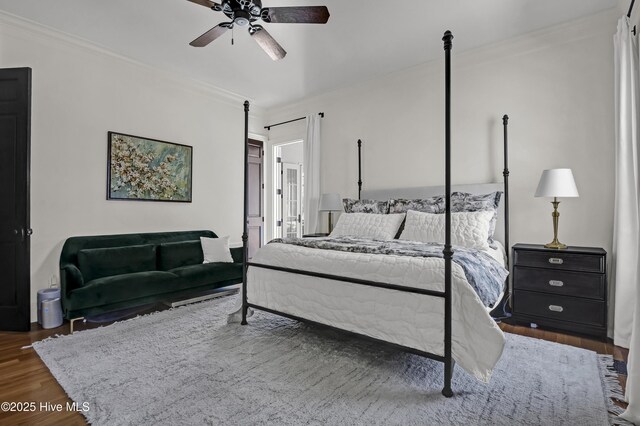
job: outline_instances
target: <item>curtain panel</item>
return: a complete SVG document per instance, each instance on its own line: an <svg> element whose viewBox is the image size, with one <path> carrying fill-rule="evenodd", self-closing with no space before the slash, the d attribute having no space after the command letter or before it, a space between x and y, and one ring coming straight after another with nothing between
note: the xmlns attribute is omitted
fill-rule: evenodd
<svg viewBox="0 0 640 426"><path fill-rule="evenodd" d="M613 258L613 270L615 290L614 344L630 348L628 364L628 376L625 397L629 403L628 409L620 416L634 423L640 424L640 313L639 271L640 233L640 206L639 201L640 179L638 167L638 115L640 110L638 53L638 42L631 32L629 20L626 16L619 20L617 32L614 37L615 79L615 134L616 162Z"/></svg>
<svg viewBox="0 0 640 426"><path fill-rule="evenodd" d="M320 129L321 117L317 114L306 116L306 137L303 144L304 174L303 192L304 191L303 202L304 234L310 234L318 232L319 215L320 185L320 176L321 136Z"/></svg>
<svg viewBox="0 0 640 426"><path fill-rule="evenodd" d="M628 18L624 17L619 21L618 30L614 38L615 70L615 133L616 162L613 261L613 274L615 278L615 304L614 341L617 346L629 347L635 308L637 302L639 234L640 216L638 198L640 186L638 170L638 109L639 105L638 86L638 44L630 31Z"/></svg>

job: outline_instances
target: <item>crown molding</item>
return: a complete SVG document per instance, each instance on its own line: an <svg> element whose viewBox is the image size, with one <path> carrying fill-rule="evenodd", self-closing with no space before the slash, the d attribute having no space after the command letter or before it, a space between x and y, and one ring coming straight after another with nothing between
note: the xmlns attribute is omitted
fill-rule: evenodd
<svg viewBox="0 0 640 426"><path fill-rule="evenodd" d="M87 53L111 58L144 71L152 73L159 77L164 79L176 86L202 94L206 94L221 102L242 110L244 101L249 100L252 105L252 116L260 116L264 114L264 109L256 104L255 99L225 89L178 73L167 71L118 53L85 39L10 13L0 10L0 34L31 40L43 44L55 43L71 49L79 49Z"/></svg>

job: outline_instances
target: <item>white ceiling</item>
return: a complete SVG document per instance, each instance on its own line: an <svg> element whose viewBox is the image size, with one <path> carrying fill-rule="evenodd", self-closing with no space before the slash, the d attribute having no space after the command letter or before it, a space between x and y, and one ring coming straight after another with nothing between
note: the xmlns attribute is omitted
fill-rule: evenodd
<svg viewBox="0 0 640 426"><path fill-rule="evenodd" d="M179 73L252 99L263 107L273 106L429 61L442 55L441 35L449 28L454 34L454 50L461 51L498 41L611 8L617 5L615 0L305 0L263 0L263 6L327 5L332 15L327 25L264 24L268 30L288 52L287 58L274 63L243 30L235 30L235 46L231 45L230 32L204 48L192 48L188 43L218 23L227 20L225 16L184 0L0 0L0 9L84 39L120 54L156 67Z"/></svg>

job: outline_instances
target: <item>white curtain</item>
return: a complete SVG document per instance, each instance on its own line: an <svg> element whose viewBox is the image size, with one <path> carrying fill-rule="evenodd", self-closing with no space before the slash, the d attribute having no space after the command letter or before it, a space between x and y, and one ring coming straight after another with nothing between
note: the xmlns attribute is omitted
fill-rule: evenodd
<svg viewBox="0 0 640 426"><path fill-rule="evenodd" d="M317 114L306 116L306 137L303 144L304 170L304 196L303 211L305 223L304 224L304 233L309 234L318 232L319 212L318 213L320 194L320 159L321 153L320 116Z"/></svg>
<svg viewBox="0 0 640 426"><path fill-rule="evenodd" d="M625 16L619 20L617 33L614 37L615 59L615 101L616 175L613 254L615 281L615 307L614 344L630 348L628 364L628 377L625 396L630 405L621 417L640 425L640 308L639 276L640 226L640 206L639 201L640 179L638 165L638 116L640 105L638 55L638 44L630 29L629 19Z"/></svg>
<svg viewBox="0 0 640 426"><path fill-rule="evenodd" d="M615 305L614 344L628 348L632 332L632 326L637 296L638 274L639 211L638 192L640 187L638 171L638 104L640 100L638 94L638 48L636 40L630 31L628 17L622 17L618 24L618 31L614 37L615 59L615 99L616 175L613 252L615 281Z"/></svg>

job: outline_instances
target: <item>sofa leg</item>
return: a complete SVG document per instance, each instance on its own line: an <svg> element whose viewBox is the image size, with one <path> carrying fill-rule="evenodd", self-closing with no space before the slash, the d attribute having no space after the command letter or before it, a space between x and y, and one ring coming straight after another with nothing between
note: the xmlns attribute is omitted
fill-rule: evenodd
<svg viewBox="0 0 640 426"><path fill-rule="evenodd" d="M70 319L70 333L72 334L74 331L74 323L79 320L81 320L84 322L85 322L85 318L83 317L80 317L76 318Z"/></svg>

